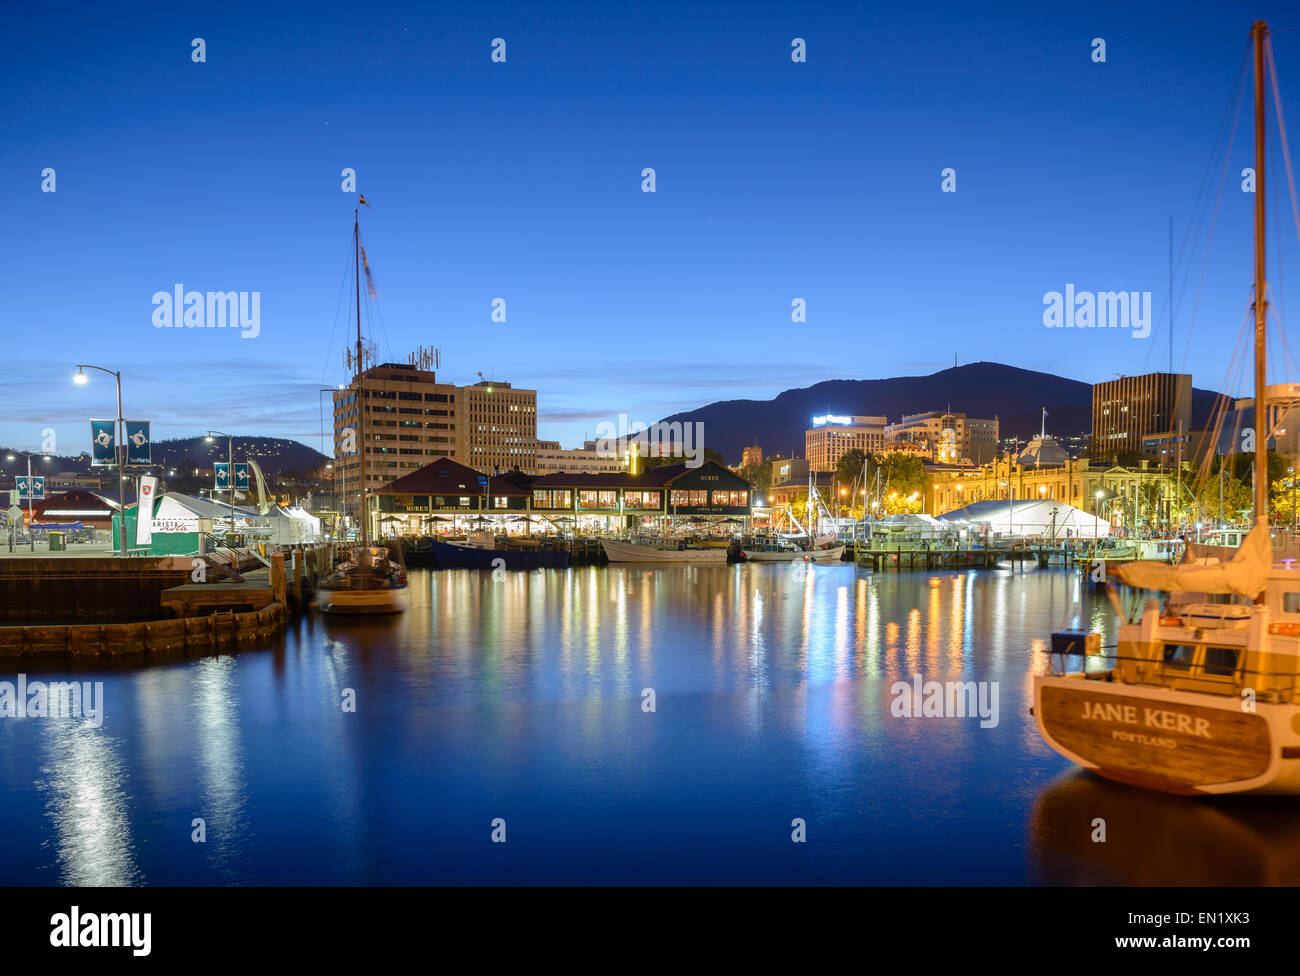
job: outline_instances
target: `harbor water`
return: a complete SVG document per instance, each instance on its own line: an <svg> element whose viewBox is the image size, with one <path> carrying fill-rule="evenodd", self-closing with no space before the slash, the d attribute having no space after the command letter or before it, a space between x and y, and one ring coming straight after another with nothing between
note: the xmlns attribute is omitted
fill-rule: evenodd
<svg viewBox="0 0 1300 976"><path fill-rule="evenodd" d="M1114 645L1115 612L1067 570L1025 567L963 572L870 573L848 564L797 564L584 568L514 573L413 570L408 613L380 620L301 618L274 645L217 656L79 666L11 662L0 680L103 682L103 719L0 718L0 882L8 884L775 884L1300 883L1300 836L1285 801L1179 798L1145 793L1078 773L1039 740L1030 711L1031 675L1046 668L1049 633L1068 625L1098 630ZM985 715L906 715L900 702L918 682L976 682Z"/></svg>

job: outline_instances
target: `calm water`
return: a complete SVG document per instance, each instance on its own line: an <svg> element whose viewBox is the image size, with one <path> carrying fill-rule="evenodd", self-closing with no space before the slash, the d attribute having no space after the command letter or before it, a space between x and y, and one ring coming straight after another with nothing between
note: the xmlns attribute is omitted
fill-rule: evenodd
<svg viewBox="0 0 1300 976"><path fill-rule="evenodd" d="M1043 668L1046 635L1068 623L1100 628L1113 643L1113 614L1063 570L873 575L846 564L802 569L783 566L596 568L508 575L503 582L473 571L412 571L412 609L398 619L363 622L304 618L271 648L138 667L71 671L26 666L31 676L104 681L103 727L72 720L0 719L0 884L769 883L1004 884L1118 881L1300 882L1300 834L1290 801L1196 801L1148 795L1076 773L1038 740L1029 711L1030 674ZM999 723L991 729L970 718L897 718L890 711L892 683L923 678L999 683ZM1107 844L1089 840L1095 817L1108 821ZM506 844L490 842L494 817L506 820ZM792 819L806 821L807 843L791 843ZM206 820L207 843L191 842L193 818ZM642 689L654 689L656 711L643 711ZM355 713L341 707L347 688L355 691Z"/></svg>

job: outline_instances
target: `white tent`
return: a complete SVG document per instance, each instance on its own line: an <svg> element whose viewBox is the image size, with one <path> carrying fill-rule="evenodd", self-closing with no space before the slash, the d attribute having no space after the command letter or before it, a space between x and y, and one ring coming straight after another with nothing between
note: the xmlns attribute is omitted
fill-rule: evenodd
<svg viewBox="0 0 1300 976"><path fill-rule="evenodd" d="M1025 499L1009 501L989 500L974 503L940 516L940 521L954 526L974 529L987 527L991 535L1026 537L1050 537L1058 541L1068 538L1092 539L1108 536L1111 528L1108 522L1062 501Z"/></svg>

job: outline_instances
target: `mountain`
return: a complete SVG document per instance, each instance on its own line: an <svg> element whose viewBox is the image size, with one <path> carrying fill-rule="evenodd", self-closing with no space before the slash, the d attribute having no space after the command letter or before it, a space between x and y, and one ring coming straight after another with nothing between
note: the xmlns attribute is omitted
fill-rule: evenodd
<svg viewBox="0 0 1300 976"><path fill-rule="evenodd" d="M1000 436L1025 440L1039 432L1042 407L1048 409L1047 432L1068 435L1090 434L1092 384L998 363L979 362L946 369L926 376L911 376L869 380L829 380L804 388L787 390L770 400L738 400L718 401L696 409L671 415L663 422L703 422L704 445L722 453L732 464L739 460L743 447L758 442L765 454L804 455L804 434L813 416L825 414L886 416L891 424L906 414L949 409L978 418L996 418L1000 420ZM1193 389L1192 429L1199 429L1209 418L1217 392Z"/></svg>

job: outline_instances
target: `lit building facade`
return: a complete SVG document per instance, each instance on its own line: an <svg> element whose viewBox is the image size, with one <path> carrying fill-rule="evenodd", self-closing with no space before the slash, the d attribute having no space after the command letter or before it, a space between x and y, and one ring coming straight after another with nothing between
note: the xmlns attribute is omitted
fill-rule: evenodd
<svg viewBox="0 0 1300 976"><path fill-rule="evenodd" d="M968 418L965 413L948 411L929 411L904 416L897 423L886 426L885 435L887 449L909 443L919 448L931 459L937 462L950 464L966 461L977 465L991 462L996 457L999 432L999 419Z"/></svg>
<svg viewBox="0 0 1300 976"><path fill-rule="evenodd" d="M844 454L855 449L868 453L877 453L885 447L886 417L880 416L827 415L813 417L813 426L805 431L805 455L814 471L833 471Z"/></svg>
<svg viewBox="0 0 1300 976"><path fill-rule="evenodd" d="M1113 458L1120 452L1142 452L1144 437L1151 434L1174 431L1189 431L1191 426L1192 383L1190 374L1150 373L1137 376L1123 377L1093 386L1091 455L1094 461Z"/></svg>

